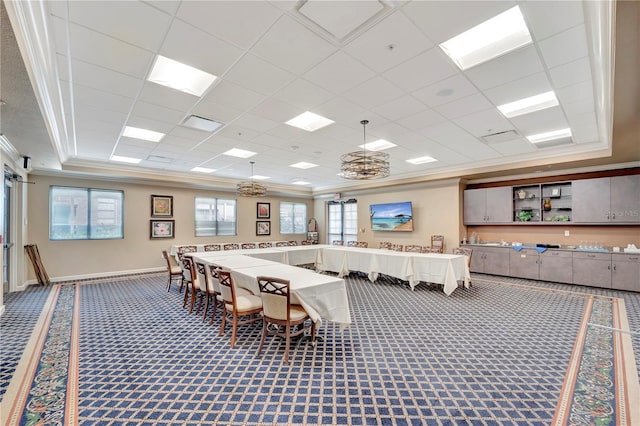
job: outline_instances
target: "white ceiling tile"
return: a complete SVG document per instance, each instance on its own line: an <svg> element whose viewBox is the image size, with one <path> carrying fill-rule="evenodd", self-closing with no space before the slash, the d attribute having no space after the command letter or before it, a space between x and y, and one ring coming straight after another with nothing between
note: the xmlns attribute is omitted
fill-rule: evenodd
<svg viewBox="0 0 640 426"><path fill-rule="evenodd" d="M571 127L573 141L579 144L586 143L599 142L599 138L598 127L595 113L591 112L587 112L569 118L569 122Z"/></svg>
<svg viewBox="0 0 640 426"><path fill-rule="evenodd" d="M539 41L548 37L580 24L584 22L583 7L581 2L575 1L528 1L522 3L522 10L531 32L535 39Z"/></svg>
<svg viewBox="0 0 640 426"><path fill-rule="evenodd" d="M186 64L219 77L223 75L243 54L242 50L180 20L174 20L159 52L163 56ZM206 54L206 52L215 52L215 54Z"/></svg>
<svg viewBox="0 0 640 426"><path fill-rule="evenodd" d="M404 6L403 11L434 43L439 44L458 34L467 30L505 11L513 6L516 2L510 1L411 1Z"/></svg>
<svg viewBox="0 0 640 426"><path fill-rule="evenodd" d="M543 58L547 67L552 68L583 57L588 55L586 34L584 25L579 25L542 41L538 43Z"/></svg>
<svg viewBox="0 0 640 426"><path fill-rule="evenodd" d="M295 140L298 138L303 137L306 131L286 124L281 124L266 132L267 133L272 136L278 138L291 141Z"/></svg>
<svg viewBox="0 0 640 426"><path fill-rule="evenodd" d="M373 77L374 72L360 63L360 62L340 50L309 71L303 77L321 87L337 94L340 94Z"/></svg>
<svg viewBox="0 0 640 426"><path fill-rule="evenodd" d="M178 124L185 116L185 112L141 101L137 101L132 111L132 115L156 120L168 123Z"/></svg>
<svg viewBox="0 0 640 426"><path fill-rule="evenodd" d="M193 107L199 98L190 94L147 81L144 85L139 97L139 99L150 103L162 106L170 105L173 108L179 110L186 111Z"/></svg>
<svg viewBox="0 0 640 426"><path fill-rule="evenodd" d="M283 123L303 113L300 107L294 106L272 98L270 98L251 110L252 113L259 117L270 120L277 123Z"/></svg>
<svg viewBox="0 0 640 426"><path fill-rule="evenodd" d="M590 62L588 57L585 57L556 67L549 70L553 84L555 88L561 88L573 84L585 81L590 81L591 79Z"/></svg>
<svg viewBox="0 0 640 426"><path fill-rule="evenodd" d="M280 67L297 74L302 74L322 61L338 49L308 29L284 14L251 49L252 53Z"/></svg>
<svg viewBox="0 0 640 426"><path fill-rule="evenodd" d="M557 106L532 113L514 117L510 119L513 124L520 132L524 136L548 131L557 130L568 127L566 119L561 108Z"/></svg>
<svg viewBox="0 0 640 426"><path fill-rule="evenodd" d="M135 116L131 115L125 124L128 126L135 127L167 134L175 127L177 123L171 123L163 122L151 119L144 117Z"/></svg>
<svg viewBox="0 0 640 426"><path fill-rule="evenodd" d="M343 98L337 97L314 108L314 112L331 119L338 123L352 127L352 123L359 123L367 112L366 108L349 101Z"/></svg>
<svg viewBox="0 0 640 426"><path fill-rule="evenodd" d="M557 90L556 94L561 104L576 102L583 100L589 100L593 101L593 88L590 81L583 81L583 82L564 87Z"/></svg>
<svg viewBox="0 0 640 426"><path fill-rule="evenodd" d="M192 109L191 113L198 116L209 119L224 123L228 123L234 120L244 113L243 112L230 107L212 102L207 102L201 101Z"/></svg>
<svg viewBox="0 0 640 426"><path fill-rule="evenodd" d="M282 12L269 3L261 1L182 1L177 16L181 19L224 40L232 43L244 49L248 49L276 20Z"/></svg>
<svg viewBox="0 0 640 426"><path fill-rule="evenodd" d="M228 80L256 92L266 95L271 95L279 90L294 79L295 75L273 65L251 54L247 54L229 70L225 77Z"/></svg>
<svg viewBox="0 0 640 426"><path fill-rule="evenodd" d="M290 104L298 106L305 110L310 110L315 106L324 103L333 97L333 94L310 82L300 78L295 80L272 96L273 98Z"/></svg>
<svg viewBox="0 0 640 426"><path fill-rule="evenodd" d="M553 89L545 73L542 72L534 74L484 91L484 94L497 106L514 101L547 92Z"/></svg>
<svg viewBox="0 0 640 426"><path fill-rule="evenodd" d="M171 18L168 14L142 2L134 1L109 1L109 7L97 9L93 2L75 1L67 2L70 21L128 43L132 44L150 51L156 51L159 47Z"/></svg>
<svg viewBox="0 0 640 426"><path fill-rule="evenodd" d="M411 130L417 131L431 126L437 123L445 121L445 119L443 116L429 108L425 108L424 110L416 114L400 119L396 120L397 123Z"/></svg>
<svg viewBox="0 0 640 426"><path fill-rule="evenodd" d="M394 82L400 87L409 92L429 85L459 73L454 64L445 56L439 48L435 47L428 51L413 58L383 73L383 76L389 80Z"/></svg>
<svg viewBox="0 0 640 426"><path fill-rule="evenodd" d="M158 144L158 149L168 152L182 153L192 148L200 142L200 141L185 138L171 134L167 134ZM173 129L175 130L179 128Z"/></svg>
<svg viewBox="0 0 640 426"><path fill-rule="evenodd" d="M71 55L73 58L138 78L142 78L146 76L147 71L153 59L153 54L140 48L79 26L75 24L69 24Z"/></svg>
<svg viewBox="0 0 640 426"><path fill-rule="evenodd" d="M212 135L208 132L201 131L181 126L175 126L165 137L171 136L198 142L201 142Z"/></svg>
<svg viewBox="0 0 640 426"><path fill-rule="evenodd" d="M449 164L457 164L465 162L469 160L469 158L430 139L422 135L411 133L403 135L396 138L403 146L407 146L417 154L410 158L415 158L423 156L429 156L438 160L439 162Z"/></svg>
<svg viewBox="0 0 640 426"><path fill-rule="evenodd" d="M404 14L397 12L392 14L347 45L344 50L376 72L382 72L411 58L432 47L433 43L418 30L412 22Z"/></svg>
<svg viewBox="0 0 640 426"><path fill-rule="evenodd" d="M494 133L505 131L513 129L513 125L500 113L495 109L490 109L481 112L464 116L453 120L457 124L462 128L473 135L479 137Z"/></svg>
<svg viewBox="0 0 640 426"><path fill-rule="evenodd" d="M219 104L225 106L238 110L245 110L250 109L259 104L266 98L266 96L226 80L220 80L202 99L203 102L211 102L215 104Z"/></svg>
<svg viewBox="0 0 640 426"><path fill-rule="evenodd" d="M73 90L74 99L76 104L85 105L98 106L106 110L119 112L122 113L128 113L131 109L134 103L134 99L127 97L91 88L91 87L75 84ZM68 92L68 83L64 82L61 86Z"/></svg>
<svg viewBox="0 0 640 426"><path fill-rule="evenodd" d="M501 85L543 71L543 66L534 47L529 45L492 60L479 65L465 71L465 73L476 86L481 89L487 89Z"/></svg>
<svg viewBox="0 0 640 426"><path fill-rule="evenodd" d="M179 6L180 6L181 0L144 0L144 2L163 11L172 16L175 15L176 11L177 11Z"/></svg>
<svg viewBox="0 0 640 426"><path fill-rule="evenodd" d="M583 114L589 112L595 112L595 107L594 102L592 97L590 98L585 98L578 101L572 102L566 102L562 104L562 107L569 120L574 116Z"/></svg>
<svg viewBox="0 0 640 426"><path fill-rule="evenodd" d="M413 92L412 95L427 105L433 107L447 103L477 93L477 89L471 84L463 74L458 74L451 77Z"/></svg>
<svg viewBox="0 0 640 426"><path fill-rule="evenodd" d="M344 93L343 96L353 102L368 108L370 108L387 103L404 95L404 92L396 86L382 77L377 76L363 83Z"/></svg>
<svg viewBox="0 0 640 426"><path fill-rule="evenodd" d="M76 104L75 115L77 121L82 122L92 120L96 120L94 121L114 124L116 129L123 126L127 119L127 113L118 112L107 110L99 106L93 106L81 104Z"/></svg>
<svg viewBox="0 0 640 426"><path fill-rule="evenodd" d="M74 85L81 85L126 97L133 97L140 89L140 81L130 76L116 72L87 63L76 60L72 60L72 76Z"/></svg>
<svg viewBox="0 0 640 426"><path fill-rule="evenodd" d="M259 132L248 128L233 124L226 126L216 133L215 137L229 138L236 141L236 147L241 148L240 144L248 145L251 140L258 136ZM252 150L248 148L242 148L242 149ZM233 148L231 146L227 149Z"/></svg>
<svg viewBox="0 0 640 426"><path fill-rule="evenodd" d="M387 103L371 108L373 111L390 120L396 120L413 115L425 109L425 105L409 95L405 95Z"/></svg>
<svg viewBox="0 0 640 426"><path fill-rule="evenodd" d="M438 106L433 109L445 117L452 119L493 108L493 105L487 101L484 95L478 93L449 103Z"/></svg>
<svg viewBox="0 0 640 426"><path fill-rule="evenodd" d="M529 142L526 138L518 138L513 140L502 142L494 143L490 144L491 148L492 148L501 154L505 156L524 154L535 152L536 150L535 146Z"/></svg>

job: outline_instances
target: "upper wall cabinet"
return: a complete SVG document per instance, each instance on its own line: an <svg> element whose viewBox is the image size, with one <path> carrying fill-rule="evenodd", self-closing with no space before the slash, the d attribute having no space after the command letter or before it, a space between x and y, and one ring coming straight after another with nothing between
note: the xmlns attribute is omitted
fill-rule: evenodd
<svg viewBox="0 0 640 426"><path fill-rule="evenodd" d="M487 224L512 223L513 219L512 217L513 199L511 187L498 187L494 188L488 188L464 190L464 223L469 225L474 224Z"/></svg>
<svg viewBox="0 0 640 426"><path fill-rule="evenodd" d="M609 223L632 224L640 223L640 175L631 175L580 180L574 181L572 186L573 218L573 223Z"/></svg>

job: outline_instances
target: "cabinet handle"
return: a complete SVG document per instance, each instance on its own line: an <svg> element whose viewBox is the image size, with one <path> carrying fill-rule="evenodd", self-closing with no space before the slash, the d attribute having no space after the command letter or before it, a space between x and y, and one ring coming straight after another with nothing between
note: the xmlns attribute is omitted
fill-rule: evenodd
<svg viewBox="0 0 640 426"><path fill-rule="evenodd" d="M607 215L607 220L610 220L610 212L608 212Z"/></svg>
<svg viewBox="0 0 640 426"><path fill-rule="evenodd" d="M611 270L611 266L609 263L608 268L608 270Z"/></svg>
<svg viewBox="0 0 640 426"><path fill-rule="evenodd" d="M613 270L616 271L616 266L615 263L613 266Z"/></svg>
<svg viewBox="0 0 640 426"><path fill-rule="evenodd" d="M615 216L616 218L615 213L616 212L613 212L612 215L612 219L615 220Z"/></svg>
<svg viewBox="0 0 640 426"><path fill-rule="evenodd" d="M637 260L640 258L638 257L629 257L629 260Z"/></svg>

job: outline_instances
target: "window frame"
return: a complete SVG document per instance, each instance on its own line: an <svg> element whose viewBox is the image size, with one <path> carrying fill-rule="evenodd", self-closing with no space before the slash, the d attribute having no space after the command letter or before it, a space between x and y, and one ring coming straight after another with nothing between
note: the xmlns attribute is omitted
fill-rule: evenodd
<svg viewBox="0 0 640 426"><path fill-rule="evenodd" d="M194 237L207 237L230 236L238 236L238 204L237 199L216 197L195 196L194 201ZM198 219L198 205L200 199L200 203L206 203L210 204L212 200L215 204L213 210L215 213L215 219L212 221L215 222L215 233L209 233L199 234L200 229L198 223L203 221ZM220 223L226 223L226 221L222 221L218 219L219 209L218 203L221 201L226 202L233 202L233 207L234 211L233 214L234 218L233 222L233 233L220 233ZM208 211L212 211L211 207Z"/></svg>
<svg viewBox="0 0 640 426"><path fill-rule="evenodd" d="M357 241L358 235L357 210L357 199L350 199L343 201L331 201L327 202L327 221L328 225L327 230L327 244L331 244L336 240L344 241L345 243L348 241ZM355 214L355 228L351 231L355 231L353 233L344 231L349 231L350 226L345 226L346 223L354 221L352 219L345 216L348 214ZM345 206L355 206L355 212L351 211L347 212ZM331 206L340 206L335 213L332 214L332 210ZM340 232L333 232L334 225L338 225ZM333 214L339 215L333 218Z"/></svg>
<svg viewBox="0 0 640 426"><path fill-rule="evenodd" d="M305 235L307 232L308 208L307 203L287 202L281 201L279 205L279 218L280 234L291 235ZM290 219L291 220L292 232L286 232L283 223L283 205L288 205L292 206L291 212L292 212ZM296 206L304 206L304 219L302 223L303 230L299 232L296 232L296 217L295 213L296 209Z"/></svg>

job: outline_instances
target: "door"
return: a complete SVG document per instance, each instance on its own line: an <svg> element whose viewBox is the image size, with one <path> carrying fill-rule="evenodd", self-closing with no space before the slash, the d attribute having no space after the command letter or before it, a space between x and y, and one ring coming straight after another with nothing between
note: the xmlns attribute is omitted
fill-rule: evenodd
<svg viewBox="0 0 640 426"><path fill-rule="evenodd" d="M464 190L464 199L463 203L464 213L464 224L483 223L486 219L486 193L484 189Z"/></svg>
<svg viewBox="0 0 640 426"><path fill-rule="evenodd" d="M487 217L486 222L493 223L513 223L513 210L512 191L511 187L499 187L495 188L486 188L486 215Z"/></svg>
<svg viewBox="0 0 640 426"><path fill-rule="evenodd" d="M606 223L610 221L610 177L605 178L587 179L573 181L572 186L572 223Z"/></svg>
<svg viewBox="0 0 640 426"><path fill-rule="evenodd" d="M2 245L3 249L2 268L2 272L3 294L8 293L10 289L10 263L12 247L13 245L10 227L11 221L11 194L12 184L5 173L3 193L3 201L2 205L3 209L2 216Z"/></svg>

